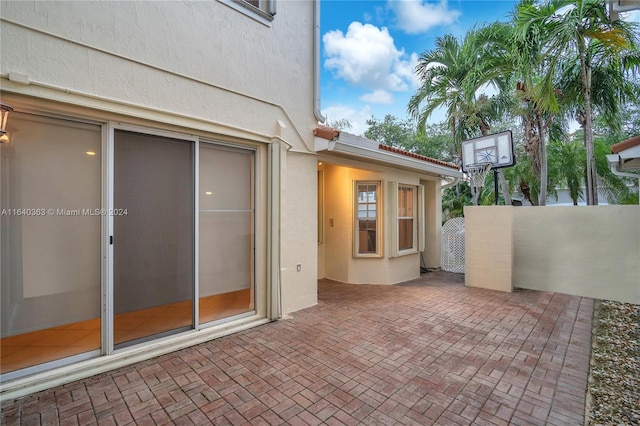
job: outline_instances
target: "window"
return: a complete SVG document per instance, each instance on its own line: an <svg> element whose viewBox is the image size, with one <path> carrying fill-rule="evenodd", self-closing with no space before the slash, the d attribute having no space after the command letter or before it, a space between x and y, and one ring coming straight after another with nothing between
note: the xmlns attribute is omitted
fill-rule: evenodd
<svg viewBox="0 0 640 426"><path fill-rule="evenodd" d="M221 2L234 9L262 23L267 26L270 26L276 14L276 0L220 0Z"/></svg>
<svg viewBox="0 0 640 426"><path fill-rule="evenodd" d="M380 238L381 234L380 229L380 182L355 182L355 221L354 252L355 256L380 256Z"/></svg>
<svg viewBox="0 0 640 426"><path fill-rule="evenodd" d="M412 186L406 186L400 185L398 188L398 251L415 249L416 231L416 187Z"/></svg>
<svg viewBox="0 0 640 426"><path fill-rule="evenodd" d="M242 2L247 3L256 8L264 13L268 14L271 16L275 16L275 1L271 0L241 0Z"/></svg>
<svg viewBox="0 0 640 426"><path fill-rule="evenodd" d="M424 250L424 209L421 207L424 199L423 190L423 186L417 185L399 184L395 182L390 182L390 188L391 198L389 203L392 216L391 221L394 225L391 230L391 246L392 256L399 256Z"/></svg>

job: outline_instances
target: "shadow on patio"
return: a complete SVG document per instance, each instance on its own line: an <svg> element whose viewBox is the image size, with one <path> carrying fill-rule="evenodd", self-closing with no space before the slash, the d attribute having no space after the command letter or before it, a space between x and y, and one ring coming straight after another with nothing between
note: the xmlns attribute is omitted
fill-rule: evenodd
<svg viewBox="0 0 640 426"><path fill-rule="evenodd" d="M323 279L319 283L319 305L291 314L289 318L26 397L3 403L1 424L76 424L172 423L189 424L417 424L582 424L584 420L593 299L534 291L504 293L464 287L462 275L433 272L413 281L394 286L342 284Z"/></svg>

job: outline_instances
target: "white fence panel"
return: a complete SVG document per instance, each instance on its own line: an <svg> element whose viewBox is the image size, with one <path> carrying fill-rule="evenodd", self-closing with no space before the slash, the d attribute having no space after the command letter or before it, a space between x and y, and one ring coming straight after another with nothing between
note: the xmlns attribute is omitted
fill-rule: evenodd
<svg viewBox="0 0 640 426"><path fill-rule="evenodd" d="M448 272L465 273L465 242L464 217L457 217L449 220L442 227L441 250L441 269Z"/></svg>

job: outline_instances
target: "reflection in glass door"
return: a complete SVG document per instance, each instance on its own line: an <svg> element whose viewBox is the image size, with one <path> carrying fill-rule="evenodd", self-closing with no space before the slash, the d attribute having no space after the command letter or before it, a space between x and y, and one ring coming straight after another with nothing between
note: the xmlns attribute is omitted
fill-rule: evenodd
<svg viewBox="0 0 640 426"><path fill-rule="evenodd" d="M116 348L129 345L193 328L194 265L194 142L115 129L114 135L113 252L114 342Z"/></svg>
<svg viewBox="0 0 640 426"><path fill-rule="evenodd" d="M0 380L21 376L19 370L34 367L30 372L69 362L67 357L86 358L97 355L101 342L100 296L101 292L101 217L92 213L101 208L101 125L16 112L12 113L9 127L10 143L0 143L0 284Z"/></svg>
<svg viewBox="0 0 640 426"><path fill-rule="evenodd" d="M205 323L252 311L254 310L254 184L254 150L240 149L200 142L199 156L199 323Z"/></svg>

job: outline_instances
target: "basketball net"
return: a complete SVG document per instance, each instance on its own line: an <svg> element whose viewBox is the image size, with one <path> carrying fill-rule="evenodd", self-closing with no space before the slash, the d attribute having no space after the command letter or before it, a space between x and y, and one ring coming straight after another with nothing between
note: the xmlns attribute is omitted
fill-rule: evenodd
<svg viewBox="0 0 640 426"><path fill-rule="evenodd" d="M488 162L486 163L478 163L470 164L466 166L466 173L470 176L471 182L471 186L476 190L472 192L473 198L473 204L478 206L478 199L481 188L484 186L485 179L487 175L491 169L492 164Z"/></svg>
<svg viewBox="0 0 640 426"><path fill-rule="evenodd" d="M471 183L474 188L479 191L484 185L485 179L492 167L492 164L487 162L488 163L478 163L470 164L466 166L466 173L471 177Z"/></svg>

